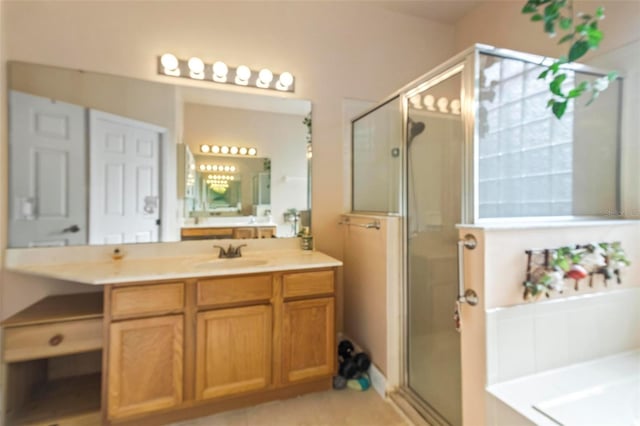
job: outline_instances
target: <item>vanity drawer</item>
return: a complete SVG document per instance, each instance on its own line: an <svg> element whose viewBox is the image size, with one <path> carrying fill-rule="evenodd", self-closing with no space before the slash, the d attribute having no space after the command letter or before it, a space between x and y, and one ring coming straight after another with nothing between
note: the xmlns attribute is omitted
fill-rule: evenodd
<svg viewBox="0 0 640 426"><path fill-rule="evenodd" d="M197 302L198 306L211 306L236 304L246 302L256 302L269 301L272 296L272 275L259 275L201 280L197 282Z"/></svg>
<svg viewBox="0 0 640 426"><path fill-rule="evenodd" d="M319 271L283 274L283 294L284 298L291 298L309 296L330 294L334 292L334 270Z"/></svg>
<svg viewBox="0 0 640 426"><path fill-rule="evenodd" d="M177 311L183 309L184 305L184 283L180 282L178 283L173 283L133 286L129 287L114 288L111 293L111 315L114 320L119 318Z"/></svg>
<svg viewBox="0 0 640 426"><path fill-rule="evenodd" d="M22 361L90 351L101 349L103 344L102 333L102 319L69 321L27 326L7 327L4 331L4 362Z"/></svg>

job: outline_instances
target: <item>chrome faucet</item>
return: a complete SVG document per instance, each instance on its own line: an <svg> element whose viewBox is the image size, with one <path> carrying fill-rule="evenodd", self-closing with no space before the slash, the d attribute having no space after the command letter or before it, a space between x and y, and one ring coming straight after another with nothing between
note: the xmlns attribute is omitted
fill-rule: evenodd
<svg viewBox="0 0 640 426"><path fill-rule="evenodd" d="M217 245L212 246L215 248L219 248L219 252L218 257L221 258L235 258L240 257L242 256L241 249L243 247L247 246L247 244L242 244L234 248L231 243L227 249Z"/></svg>

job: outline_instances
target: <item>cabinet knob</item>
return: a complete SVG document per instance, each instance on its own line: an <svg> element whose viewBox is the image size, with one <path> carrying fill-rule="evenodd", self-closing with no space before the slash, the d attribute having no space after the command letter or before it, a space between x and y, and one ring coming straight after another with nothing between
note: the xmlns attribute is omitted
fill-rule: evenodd
<svg viewBox="0 0 640 426"><path fill-rule="evenodd" d="M49 342L50 346L58 346L63 341L64 337L62 334L57 334L55 335L49 339Z"/></svg>

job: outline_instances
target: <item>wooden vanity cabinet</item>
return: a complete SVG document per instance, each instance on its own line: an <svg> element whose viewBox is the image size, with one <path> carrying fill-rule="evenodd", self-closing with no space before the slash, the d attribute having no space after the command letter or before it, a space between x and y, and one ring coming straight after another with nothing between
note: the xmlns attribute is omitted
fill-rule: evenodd
<svg viewBox="0 0 640 426"><path fill-rule="evenodd" d="M205 311L197 314L196 362L196 398L202 400L248 392L267 388L271 383L272 355L272 307L267 305L259 305L244 307Z"/></svg>
<svg viewBox="0 0 640 426"><path fill-rule="evenodd" d="M335 301L334 294L335 290L334 269L317 271L288 273L283 275L283 294L282 369L283 383L294 383L331 375L335 372Z"/></svg>
<svg viewBox="0 0 640 426"><path fill-rule="evenodd" d="M104 400L107 424L160 424L331 388L331 378L335 370L334 267L300 272L281 272L187 279L182 282L149 282L140 284L109 285L105 292L105 310L108 332Z"/></svg>
<svg viewBox="0 0 640 426"><path fill-rule="evenodd" d="M129 320L111 323L109 332L110 336L108 378L108 417L113 418L120 418L178 406L182 402L183 388L183 315L170 315L167 316Z"/></svg>

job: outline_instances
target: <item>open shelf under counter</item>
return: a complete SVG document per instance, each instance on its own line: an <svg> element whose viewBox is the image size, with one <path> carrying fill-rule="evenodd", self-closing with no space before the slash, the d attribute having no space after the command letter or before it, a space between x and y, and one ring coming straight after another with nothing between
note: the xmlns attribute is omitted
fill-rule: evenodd
<svg viewBox="0 0 640 426"><path fill-rule="evenodd" d="M5 416L5 425L36 426L63 425L86 426L101 424L101 409L103 325L103 292L88 293L49 296L24 309L2 322L4 340L2 354L6 369L3 386L7 394Z"/></svg>
<svg viewBox="0 0 640 426"><path fill-rule="evenodd" d="M100 395L101 391L101 373L90 374L47 381L40 386L36 386L29 399L23 405L7 414L7 425L33 426L62 424L71 424L79 426L93 426L101 423Z"/></svg>

